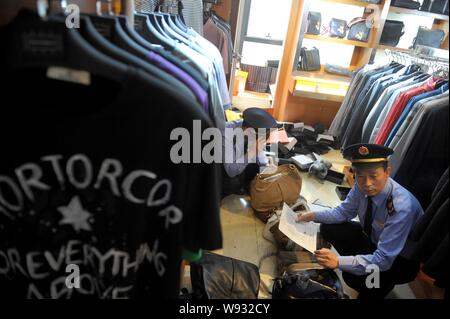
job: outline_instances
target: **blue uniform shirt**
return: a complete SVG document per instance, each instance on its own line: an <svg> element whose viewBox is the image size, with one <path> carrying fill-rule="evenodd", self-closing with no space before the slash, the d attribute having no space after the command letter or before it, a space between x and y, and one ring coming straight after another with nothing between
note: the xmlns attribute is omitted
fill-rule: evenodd
<svg viewBox="0 0 450 319"><path fill-rule="evenodd" d="M373 205L372 242L377 245L376 251L372 255L342 256L339 257L339 268L343 271L358 275L367 275L366 270L368 265L377 265L382 272L390 269L395 259L402 251L409 235L417 221L424 213L420 204L416 198L406 189L390 178L382 192L372 198ZM368 202L367 196L361 190L356 183L344 202L336 208L316 213L315 222L327 224L336 224L348 222L358 216L362 227ZM389 196L392 196L395 213L391 215L388 214L387 203Z"/></svg>

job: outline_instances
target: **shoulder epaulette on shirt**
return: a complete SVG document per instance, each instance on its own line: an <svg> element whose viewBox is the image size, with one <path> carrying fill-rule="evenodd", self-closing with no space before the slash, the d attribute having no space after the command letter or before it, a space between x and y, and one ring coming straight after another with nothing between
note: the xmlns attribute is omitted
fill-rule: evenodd
<svg viewBox="0 0 450 319"><path fill-rule="evenodd" d="M390 195L387 200L386 206L388 213L389 216L393 216L395 213L395 209L393 201L393 197L394 196Z"/></svg>

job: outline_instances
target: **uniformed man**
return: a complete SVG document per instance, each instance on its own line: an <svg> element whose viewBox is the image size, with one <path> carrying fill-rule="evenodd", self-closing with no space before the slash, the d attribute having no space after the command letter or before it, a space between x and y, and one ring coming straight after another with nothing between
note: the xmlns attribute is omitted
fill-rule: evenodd
<svg viewBox="0 0 450 319"><path fill-rule="evenodd" d="M242 194L248 191L249 184L260 171L260 168L271 164L264 153L267 140L269 138L271 130L277 128L277 122L271 115L264 110L259 108L248 108L243 113L243 120L239 120L226 123L225 127L229 132L223 132L224 173L223 176L223 192L222 197L232 194ZM251 143L236 143L236 135L229 134L230 130L240 129L246 134L254 137ZM263 132L263 134L258 135L259 132Z"/></svg>
<svg viewBox="0 0 450 319"><path fill-rule="evenodd" d="M297 222L305 222L314 221L321 224L320 232L324 239L331 243L338 252L339 256L329 249L323 249L315 252L318 263L327 268L342 270L344 281L351 287L359 292L359 299L378 298L383 298L398 284L402 284L414 280L419 268L419 264L406 258L406 245L408 237L413 227L423 212L418 200L407 190L390 178L390 168L388 164L388 156L393 155L393 150L383 146L368 144L360 144L351 146L344 150L344 157L352 162L352 166L356 181L355 185L344 202L336 208L315 213L311 212L300 214L297 218ZM377 284L376 269L379 269L379 287L372 288ZM352 221L357 215L360 221Z"/></svg>

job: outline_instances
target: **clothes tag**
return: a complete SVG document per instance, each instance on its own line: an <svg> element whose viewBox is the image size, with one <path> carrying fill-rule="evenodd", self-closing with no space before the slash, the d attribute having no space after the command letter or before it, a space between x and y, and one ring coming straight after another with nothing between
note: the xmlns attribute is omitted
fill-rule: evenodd
<svg viewBox="0 0 450 319"><path fill-rule="evenodd" d="M89 72L85 71L70 69L69 68L57 67L52 66L47 69L47 77L51 79L75 83L84 85L89 86L91 83L91 76Z"/></svg>

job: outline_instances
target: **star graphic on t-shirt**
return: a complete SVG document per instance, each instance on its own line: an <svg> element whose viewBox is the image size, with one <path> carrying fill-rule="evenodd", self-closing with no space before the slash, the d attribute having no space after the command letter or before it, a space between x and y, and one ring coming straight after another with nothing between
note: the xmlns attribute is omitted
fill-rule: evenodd
<svg viewBox="0 0 450 319"><path fill-rule="evenodd" d="M78 196L73 197L68 206L64 207L65 206L58 207L58 211L65 217L60 221L60 225L66 224L70 224L75 230L78 234L82 230L88 231L92 230L90 225L87 220L92 216L89 212L84 210L81 204L81 202Z"/></svg>

